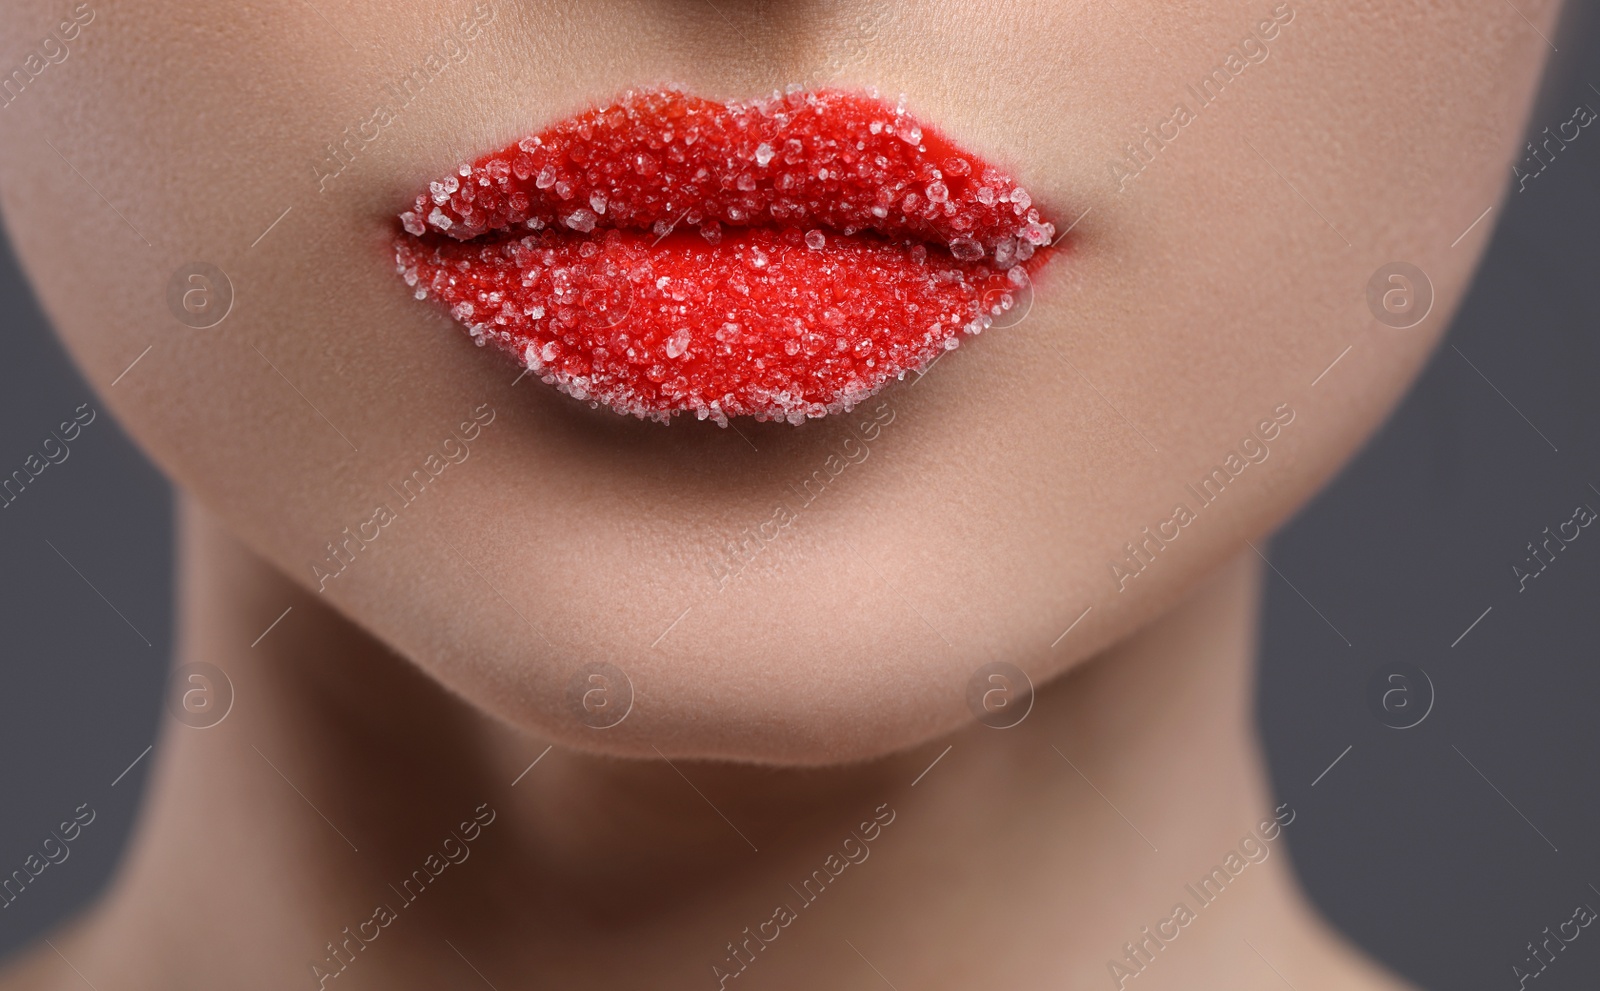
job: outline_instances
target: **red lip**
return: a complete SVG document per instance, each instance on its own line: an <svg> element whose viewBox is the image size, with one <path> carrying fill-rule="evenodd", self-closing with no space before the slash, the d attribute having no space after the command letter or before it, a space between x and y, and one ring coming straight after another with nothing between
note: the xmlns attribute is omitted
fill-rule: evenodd
<svg viewBox="0 0 1600 991"><path fill-rule="evenodd" d="M396 239L398 269L419 298L439 297L481 346L490 342L572 397L658 421L687 410L722 423L737 415L797 422L854 406L890 380L923 367L1007 308L1048 253L1055 231L1013 179L897 109L869 96L834 91L798 92L745 104L721 104L670 90L649 90L578 115L432 183L400 217L405 233Z"/></svg>

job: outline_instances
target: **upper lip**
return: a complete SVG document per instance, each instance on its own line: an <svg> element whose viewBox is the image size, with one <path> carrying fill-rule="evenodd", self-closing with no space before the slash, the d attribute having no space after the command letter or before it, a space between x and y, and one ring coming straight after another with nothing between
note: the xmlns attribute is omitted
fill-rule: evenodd
<svg viewBox="0 0 1600 991"><path fill-rule="evenodd" d="M440 234L463 241L494 233L546 228L585 234L595 229L650 230L659 236L683 224L815 228L852 236L865 232L896 241L918 240L945 250L961 261L985 259L1005 269L1053 240L1054 228L1042 218L1029 193L1006 174L921 127L911 117L868 96L844 92L796 93L733 106L666 89L627 95L617 104L583 113L429 184L400 219L411 235ZM808 147L786 130L805 113L861 120L853 135L859 147ZM675 161L673 137L694 141L701 149L694 162ZM858 194L863 173L871 173L870 200Z"/></svg>

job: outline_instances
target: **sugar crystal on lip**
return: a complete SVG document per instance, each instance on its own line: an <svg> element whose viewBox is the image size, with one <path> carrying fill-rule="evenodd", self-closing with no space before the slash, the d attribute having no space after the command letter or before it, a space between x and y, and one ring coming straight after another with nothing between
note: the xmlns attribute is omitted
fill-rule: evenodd
<svg viewBox="0 0 1600 991"><path fill-rule="evenodd" d="M950 243L949 249L953 257L961 261L973 261L983 257L985 252L983 246L974 239L967 237L957 237Z"/></svg>
<svg viewBox="0 0 1600 991"><path fill-rule="evenodd" d="M1037 246L1046 244L1051 238L1053 231L1053 226L1036 223L1029 223L1023 229L1022 236L1030 243Z"/></svg>
<svg viewBox="0 0 1600 991"><path fill-rule="evenodd" d="M1047 252L1056 231L1013 179L961 150L905 113L857 93L793 91L745 104L717 104L673 90L650 90L580 115L433 183L402 218L396 256L417 297L438 297L481 345L494 344L573 397L653 420L688 411L723 424L734 414L794 422L848 408L988 326L1027 282L1030 257Z"/></svg>

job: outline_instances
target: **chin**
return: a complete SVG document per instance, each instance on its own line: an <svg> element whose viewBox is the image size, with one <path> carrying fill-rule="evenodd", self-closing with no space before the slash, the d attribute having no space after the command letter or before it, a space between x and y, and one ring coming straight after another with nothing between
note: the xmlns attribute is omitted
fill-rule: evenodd
<svg viewBox="0 0 1600 991"><path fill-rule="evenodd" d="M595 642L531 664L519 651L498 656L483 651L432 660L423 667L473 705L521 731L579 751L624 758L712 760L784 766L823 766L865 761L890 755L962 728L973 720L963 700L966 683L984 660L943 646L920 623L863 625L844 620L834 627L791 636L783 624L725 615L713 606L702 605L704 628L684 629L688 616L659 646L626 652ZM802 619L815 628L814 615Z"/></svg>

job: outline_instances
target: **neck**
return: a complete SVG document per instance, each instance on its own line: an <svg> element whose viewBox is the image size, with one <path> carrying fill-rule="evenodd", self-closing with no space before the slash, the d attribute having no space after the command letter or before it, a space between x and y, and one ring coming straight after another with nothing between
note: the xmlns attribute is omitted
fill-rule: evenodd
<svg viewBox="0 0 1600 991"><path fill-rule="evenodd" d="M192 506L182 512L180 663L207 661L227 671L235 705L222 724L199 730L166 719L141 824L111 896L55 946L85 975L118 975L117 987L395 988L433 986L660 988L968 987L986 985L1099 987L1276 988L1283 973L1298 989L1384 986L1314 920L1295 892L1284 847L1296 828L1261 828L1292 813L1267 796L1250 710L1258 577L1254 559L1232 563L1154 625L1043 689L1026 721L1003 732L977 726L904 754L847 767L807 771L676 761L620 761L561 750L481 716L242 547ZM23 967L23 986L64 986L75 978L49 950ZM251 642L289 605L293 610L257 644Z"/></svg>

